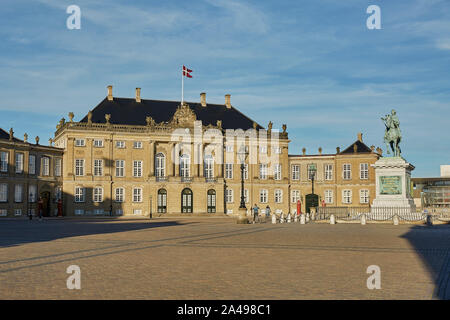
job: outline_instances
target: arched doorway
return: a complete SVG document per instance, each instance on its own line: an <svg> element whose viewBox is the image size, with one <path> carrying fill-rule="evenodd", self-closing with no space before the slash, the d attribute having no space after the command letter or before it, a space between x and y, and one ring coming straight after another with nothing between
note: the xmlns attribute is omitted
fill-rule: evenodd
<svg viewBox="0 0 450 320"><path fill-rule="evenodd" d="M41 192L40 196L42 200L42 213L44 217L48 217L50 214L50 192L46 191L42 192Z"/></svg>
<svg viewBox="0 0 450 320"><path fill-rule="evenodd" d="M184 188L181 195L181 212L184 213L192 213L193 211L193 194L191 189L187 188Z"/></svg>
<svg viewBox="0 0 450 320"><path fill-rule="evenodd" d="M216 194L215 190L211 189L207 191L207 212L210 213L215 213L216 211Z"/></svg>
<svg viewBox="0 0 450 320"><path fill-rule="evenodd" d="M317 194L309 194L305 196L305 208L306 213L310 213L310 208L313 207L315 208L318 207L318 198L319 198Z"/></svg>
<svg viewBox="0 0 450 320"><path fill-rule="evenodd" d="M157 212L160 213L166 213L167 211L167 191L164 189L160 189L158 190L157 201Z"/></svg>

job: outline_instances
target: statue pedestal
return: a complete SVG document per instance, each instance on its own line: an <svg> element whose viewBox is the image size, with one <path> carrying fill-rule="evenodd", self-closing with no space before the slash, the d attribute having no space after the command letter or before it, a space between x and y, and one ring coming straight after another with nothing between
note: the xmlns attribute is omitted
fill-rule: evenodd
<svg viewBox="0 0 450 320"><path fill-rule="evenodd" d="M409 208L414 212L416 208L411 193L411 172L415 167L400 157L382 157L371 166L375 168L376 182L376 197L373 202L372 208L389 207L396 207Z"/></svg>

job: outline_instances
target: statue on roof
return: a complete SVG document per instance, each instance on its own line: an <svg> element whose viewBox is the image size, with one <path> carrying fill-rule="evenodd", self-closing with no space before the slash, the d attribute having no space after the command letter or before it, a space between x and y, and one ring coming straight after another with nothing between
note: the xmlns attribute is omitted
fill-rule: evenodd
<svg viewBox="0 0 450 320"><path fill-rule="evenodd" d="M389 146L391 148L394 157L401 157L401 150L399 145L401 140L401 136L400 125L398 117L395 110L393 109L390 114L386 115L386 116L381 118L385 125L385 130L384 141L386 145L387 149L387 153L390 154Z"/></svg>

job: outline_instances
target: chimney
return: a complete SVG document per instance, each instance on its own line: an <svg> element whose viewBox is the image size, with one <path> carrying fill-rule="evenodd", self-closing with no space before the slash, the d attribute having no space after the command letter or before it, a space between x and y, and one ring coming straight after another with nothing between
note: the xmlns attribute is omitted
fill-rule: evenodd
<svg viewBox="0 0 450 320"><path fill-rule="evenodd" d="M24 135L24 142L28 142L27 139L28 139L28 135L26 132Z"/></svg>
<svg viewBox="0 0 450 320"><path fill-rule="evenodd" d="M318 149L319 155L322 155L322 149L320 146Z"/></svg>
<svg viewBox="0 0 450 320"><path fill-rule="evenodd" d="M139 103L141 102L141 99L140 94L141 88L136 88L136 102Z"/></svg>
<svg viewBox="0 0 450 320"><path fill-rule="evenodd" d="M337 154L340 153L340 147L336 147L336 152Z"/></svg>
<svg viewBox="0 0 450 320"><path fill-rule="evenodd" d="M226 94L225 97L225 104L228 109L232 108L231 107L231 104L230 99L231 95L230 94Z"/></svg>
<svg viewBox="0 0 450 320"><path fill-rule="evenodd" d="M110 101L114 100L113 99L112 90L112 85L109 85L108 87L107 85L108 93L107 99Z"/></svg>
<svg viewBox="0 0 450 320"><path fill-rule="evenodd" d="M361 142L363 142L362 138L362 134L363 135L360 131L357 135L358 140Z"/></svg>
<svg viewBox="0 0 450 320"><path fill-rule="evenodd" d="M206 93L202 92L201 94L200 92L200 100L202 107L206 107L207 103L206 105Z"/></svg>
<svg viewBox="0 0 450 320"><path fill-rule="evenodd" d="M302 151L303 155L306 155L306 148L302 148Z"/></svg>

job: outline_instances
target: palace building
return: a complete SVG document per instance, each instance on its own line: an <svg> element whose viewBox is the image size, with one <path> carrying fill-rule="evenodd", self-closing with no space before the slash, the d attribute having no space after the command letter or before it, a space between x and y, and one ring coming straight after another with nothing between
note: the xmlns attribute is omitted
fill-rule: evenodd
<svg viewBox="0 0 450 320"><path fill-rule="evenodd" d="M108 86L108 96L78 122L74 120L74 114L70 111L68 122L62 117L49 147L20 140L5 132L0 135L0 150L2 154L2 171L0 175L0 214L11 216L34 209L35 198L13 197L16 193L35 194L48 199L48 214L54 215L56 200L62 197L64 215L135 215L154 216L176 214L216 215L237 214L241 199L241 160L243 164L245 206L249 210L255 203L263 210L268 205L276 213L295 213L299 200L304 213L311 205L307 200L314 194L318 205L337 206L369 206L375 194L375 175L371 166L381 155L381 149L370 148L363 143L361 133L355 142L342 151L338 148L336 154L323 154L307 155L305 148L302 155L289 155L289 142L286 124L279 130L273 129L270 121L266 129L242 113L232 105L230 95L226 95L224 104L211 104L206 102L206 93L200 93L200 102L184 102L141 99L139 87L134 98L118 98L113 96L112 86ZM314 193L312 177L314 171Z"/></svg>

